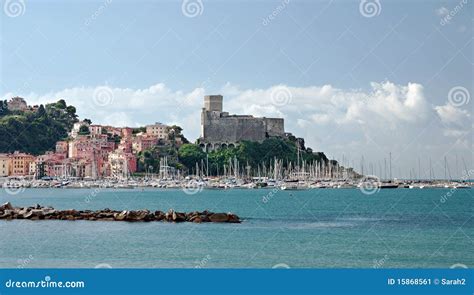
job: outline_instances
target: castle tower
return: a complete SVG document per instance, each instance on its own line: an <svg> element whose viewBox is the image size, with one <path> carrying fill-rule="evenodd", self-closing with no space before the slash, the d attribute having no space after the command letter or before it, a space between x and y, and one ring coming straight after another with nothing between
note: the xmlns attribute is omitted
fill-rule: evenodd
<svg viewBox="0 0 474 295"><path fill-rule="evenodd" d="M222 112L223 110L223 96L221 95L206 95L204 98L204 109L207 111L213 111Z"/></svg>

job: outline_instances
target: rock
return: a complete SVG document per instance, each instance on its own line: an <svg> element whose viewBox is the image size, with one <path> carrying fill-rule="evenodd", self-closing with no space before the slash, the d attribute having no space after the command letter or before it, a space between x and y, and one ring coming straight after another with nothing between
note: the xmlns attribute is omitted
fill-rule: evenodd
<svg viewBox="0 0 474 295"><path fill-rule="evenodd" d="M207 222L219 222L240 223L241 221L237 215L230 213L214 213L206 210L202 212L196 211L186 213L184 212L177 212L172 209L165 213L161 211L150 212L149 210L116 211L108 208L102 210L94 211L88 210L80 211L72 209L66 210L56 210L51 207L43 207L38 204L30 207L14 207L8 202L0 206L0 219L26 219L35 220L42 219L65 220L87 220L116 221L128 221L132 222L137 221L159 221L164 220L170 222L192 222L196 223Z"/></svg>
<svg viewBox="0 0 474 295"><path fill-rule="evenodd" d="M149 212L146 216L145 215L144 221L149 222L149 221L153 221L155 220L155 216L154 213Z"/></svg>
<svg viewBox="0 0 474 295"><path fill-rule="evenodd" d="M208 215L200 215L199 217L202 221L203 222L211 222L211 220L210 220Z"/></svg>
<svg viewBox="0 0 474 295"><path fill-rule="evenodd" d="M118 221L124 221L126 219L128 212L129 211L125 210L119 213L115 213L114 215L114 219Z"/></svg>
<svg viewBox="0 0 474 295"><path fill-rule="evenodd" d="M186 217L185 213L177 212L173 212L172 219L175 222L181 222L186 221Z"/></svg>
<svg viewBox="0 0 474 295"><path fill-rule="evenodd" d="M53 208L49 208L51 207L47 208L43 208L41 209L42 211L44 216L46 216L55 215L58 211Z"/></svg>
<svg viewBox="0 0 474 295"><path fill-rule="evenodd" d="M11 210L13 210L14 209L10 202L8 202L4 203L4 204L0 206L0 211Z"/></svg>
<svg viewBox="0 0 474 295"><path fill-rule="evenodd" d="M97 217L98 218L102 219L103 218L114 218L114 213L110 212L102 212L98 214Z"/></svg>
<svg viewBox="0 0 474 295"><path fill-rule="evenodd" d="M229 219L228 215L224 213L215 213L211 215L210 214L209 218L211 222L227 222Z"/></svg>
<svg viewBox="0 0 474 295"><path fill-rule="evenodd" d="M29 210L26 214L23 215L25 219L39 219L39 217L44 216L44 213L42 209L31 209L33 210Z"/></svg>
<svg viewBox="0 0 474 295"><path fill-rule="evenodd" d="M150 212L147 210L141 210L137 211L128 211L125 221L143 221Z"/></svg>
<svg viewBox="0 0 474 295"><path fill-rule="evenodd" d="M160 221L165 219L165 213L161 211L155 211L154 215L154 219L157 221Z"/></svg>
<svg viewBox="0 0 474 295"><path fill-rule="evenodd" d="M60 212L65 215L79 216L80 214L77 210L73 209L67 209L69 210L64 210Z"/></svg>
<svg viewBox="0 0 474 295"><path fill-rule="evenodd" d="M27 218L25 216L29 211L31 209L27 208L23 208L17 212L17 218L19 219L23 219Z"/></svg>
<svg viewBox="0 0 474 295"><path fill-rule="evenodd" d="M228 215L228 222L231 223L239 223L241 222L239 217L237 215L230 213L226 214Z"/></svg>
<svg viewBox="0 0 474 295"><path fill-rule="evenodd" d="M5 219L12 218L14 213L14 210L7 209L5 210L4 210L2 215L0 215L0 219Z"/></svg>
<svg viewBox="0 0 474 295"><path fill-rule="evenodd" d="M172 218L174 211L173 209L169 209L168 212L165 213L165 220L170 221L172 221Z"/></svg>

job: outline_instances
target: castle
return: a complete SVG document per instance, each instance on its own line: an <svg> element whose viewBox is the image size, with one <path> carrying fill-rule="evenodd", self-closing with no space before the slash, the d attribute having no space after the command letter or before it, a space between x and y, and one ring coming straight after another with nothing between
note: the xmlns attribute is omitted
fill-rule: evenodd
<svg viewBox="0 0 474 295"><path fill-rule="evenodd" d="M223 111L223 95L209 95L204 97L204 107L201 114L201 136L199 140L200 147L206 152L222 148L237 146L240 141L256 141L260 142L269 137L281 137L285 136L284 123L284 119L280 118L260 118L249 115L229 115L229 113Z"/></svg>

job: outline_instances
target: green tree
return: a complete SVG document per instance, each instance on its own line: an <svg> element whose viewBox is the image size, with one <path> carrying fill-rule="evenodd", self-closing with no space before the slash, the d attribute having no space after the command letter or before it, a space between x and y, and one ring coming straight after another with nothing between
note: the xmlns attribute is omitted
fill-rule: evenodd
<svg viewBox="0 0 474 295"><path fill-rule="evenodd" d="M179 148L178 152L179 162L183 164L186 167L191 170L194 168L196 163L200 163L201 161L205 159L206 155L201 149L198 145L192 144L184 144Z"/></svg>
<svg viewBox="0 0 474 295"><path fill-rule="evenodd" d="M86 125L81 125L78 132L79 135L89 135L90 133L89 127Z"/></svg>

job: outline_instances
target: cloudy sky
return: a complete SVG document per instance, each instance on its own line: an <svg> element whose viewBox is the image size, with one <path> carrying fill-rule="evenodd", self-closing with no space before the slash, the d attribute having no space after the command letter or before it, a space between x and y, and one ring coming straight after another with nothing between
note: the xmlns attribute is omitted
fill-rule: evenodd
<svg viewBox="0 0 474 295"><path fill-rule="evenodd" d="M294 1L117 1L38 1L2 0L0 95L3 100L18 95L26 98L30 104L46 103L62 98L77 107L80 116L101 124L139 126L158 121L183 126L185 135L192 141L199 136L200 112L205 94L224 94L224 108L231 113L284 117L286 130L306 140L307 145L360 170L362 159L367 173L383 175L384 160L392 153L394 176L401 177L420 174L428 178L430 158L435 177L444 177L444 157L448 163L448 176L461 177L463 170L473 168L473 12L472 0L436 1Z"/></svg>

